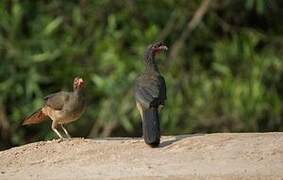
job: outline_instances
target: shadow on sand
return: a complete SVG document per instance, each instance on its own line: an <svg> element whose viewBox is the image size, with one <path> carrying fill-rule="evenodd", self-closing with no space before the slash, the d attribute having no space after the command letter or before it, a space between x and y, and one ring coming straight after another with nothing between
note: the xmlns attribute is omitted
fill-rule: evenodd
<svg viewBox="0 0 283 180"><path fill-rule="evenodd" d="M176 143L176 142L186 138L189 138L199 136L203 136L206 134L187 134L185 135L178 135L170 137L169 137L170 139L168 140L166 140L166 139L161 142L157 148L163 148L172 144ZM115 141L121 141L134 140L138 142L143 141L143 138L141 137L105 137L101 138L89 138L98 141L110 141L108 140ZM169 139L168 138L168 137L165 138Z"/></svg>
<svg viewBox="0 0 283 180"><path fill-rule="evenodd" d="M205 134L191 134L189 135L176 135L174 138L174 139L162 141L158 147L158 148L162 148L172 144L183 139L197 136L202 136Z"/></svg>

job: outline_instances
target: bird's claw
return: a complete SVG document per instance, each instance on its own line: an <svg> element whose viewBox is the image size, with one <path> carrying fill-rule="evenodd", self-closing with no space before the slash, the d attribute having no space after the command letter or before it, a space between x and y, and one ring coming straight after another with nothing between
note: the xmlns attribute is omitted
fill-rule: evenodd
<svg viewBox="0 0 283 180"><path fill-rule="evenodd" d="M64 139L63 138L59 138L58 141L58 143L63 142Z"/></svg>

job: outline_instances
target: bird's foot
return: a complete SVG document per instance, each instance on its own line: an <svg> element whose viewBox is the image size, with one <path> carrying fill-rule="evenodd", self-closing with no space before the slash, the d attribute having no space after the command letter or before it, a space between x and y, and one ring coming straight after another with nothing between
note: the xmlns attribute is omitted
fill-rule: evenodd
<svg viewBox="0 0 283 180"><path fill-rule="evenodd" d="M71 136L69 139L69 137L67 138L61 138L57 139L58 143L60 143L64 141L71 141L72 140Z"/></svg>
<svg viewBox="0 0 283 180"><path fill-rule="evenodd" d="M57 139L57 142L60 143L64 141L64 138L61 138Z"/></svg>
<svg viewBox="0 0 283 180"><path fill-rule="evenodd" d="M72 139L72 137L67 137L66 140L71 141Z"/></svg>

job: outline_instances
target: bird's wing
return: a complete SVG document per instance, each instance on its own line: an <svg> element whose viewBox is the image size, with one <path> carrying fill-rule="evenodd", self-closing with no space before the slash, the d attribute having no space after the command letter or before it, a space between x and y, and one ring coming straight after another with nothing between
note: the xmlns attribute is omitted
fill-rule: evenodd
<svg viewBox="0 0 283 180"><path fill-rule="evenodd" d="M135 98L143 107L148 108L156 101L159 99L160 93L160 80L157 76L143 75L136 80L135 89Z"/></svg>
<svg viewBox="0 0 283 180"><path fill-rule="evenodd" d="M166 86L165 79L161 76L159 76L159 91L160 89L159 94L159 96L160 104L164 105L165 103L166 98L167 100L166 90Z"/></svg>
<svg viewBox="0 0 283 180"><path fill-rule="evenodd" d="M45 97L44 100L47 102L44 104L50 107L55 110L62 110L63 108L63 107L69 99L70 95L70 94L71 93L62 91L60 92L51 94Z"/></svg>

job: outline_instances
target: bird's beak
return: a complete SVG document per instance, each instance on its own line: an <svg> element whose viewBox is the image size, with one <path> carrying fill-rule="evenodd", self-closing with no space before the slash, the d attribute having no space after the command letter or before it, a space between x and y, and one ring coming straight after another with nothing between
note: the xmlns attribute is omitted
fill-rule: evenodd
<svg viewBox="0 0 283 180"><path fill-rule="evenodd" d="M79 83L84 83L83 79L81 77L79 80Z"/></svg>
<svg viewBox="0 0 283 180"><path fill-rule="evenodd" d="M78 85L80 86L84 84L84 82L82 78L79 78L78 81Z"/></svg>
<svg viewBox="0 0 283 180"><path fill-rule="evenodd" d="M159 47L160 50L164 50L167 51L168 49L168 47L164 45L163 45Z"/></svg>

